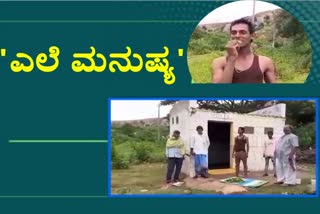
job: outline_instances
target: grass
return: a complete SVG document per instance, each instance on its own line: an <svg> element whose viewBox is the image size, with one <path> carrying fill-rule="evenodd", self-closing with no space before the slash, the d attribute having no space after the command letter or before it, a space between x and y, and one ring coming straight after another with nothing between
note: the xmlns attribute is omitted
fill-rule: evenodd
<svg viewBox="0 0 320 214"><path fill-rule="evenodd" d="M154 163L152 164L147 164L135 165L125 170L112 170L112 193L115 194L221 194L221 193L197 190L198 189L191 189L183 186L175 188L163 189L164 184L166 168L166 164L160 163ZM247 193L243 193L246 194L311 194L310 189L310 179L315 177L315 164L311 164L304 168L304 174L306 174L302 180L301 184L294 187L279 187L278 185L272 184L266 185L259 188L253 189L249 189Z"/></svg>
<svg viewBox="0 0 320 214"><path fill-rule="evenodd" d="M196 194L208 194L211 192L198 190L194 190L187 188L181 187L170 189L160 189L164 186L166 168L166 164L160 163L155 163L151 164L144 164L131 166L130 169L124 170L112 170L112 193L115 194Z"/></svg>
<svg viewBox="0 0 320 214"><path fill-rule="evenodd" d="M189 56L188 59L188 63L189 69L191 73L192 78L195 84L196 83L211 83L212 75L211 66L213 59L218 57L218 53L209 53L211 54L197 55Z"/></svg>
<svg viewBox="0 0 320 214"><path fill-rule="evenodd" d="M219 51L215 51L217 52L200 55L189 55L188 58L188 62L189 70L190 72L194 83L211 83L212 75L211 66L213 59L224 55L224 52ZM282 75L282 76L286 76L286 79L281 79L281 77L278 77L277 82L280 83L304 83L307 78L308 74L304 71L295 71L295 75L291 75L285 74L290 71L290 72L295 69L291 67L288 72L288 64L288 62L284 62L277 60L274 60L274 62L277 66L278 73L279 72L286 73ZM285 63L287 67L283 67L283 63ZM279 59L279 57L276 57L276 59Z"/></svg>

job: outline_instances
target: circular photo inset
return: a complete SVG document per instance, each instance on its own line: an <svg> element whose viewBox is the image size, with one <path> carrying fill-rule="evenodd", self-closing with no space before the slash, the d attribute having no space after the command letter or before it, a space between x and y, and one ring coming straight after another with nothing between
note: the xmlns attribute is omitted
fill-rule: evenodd
<svg viewBox="0 0 320 214"><path fill-rule="evenodd" d="M188 48L188 65L192 78L192 83L304 83L310 71L312 55L311 44L301 24L291 14L277 6L269 3L254 0L252 1L240 1L227 4L216 9L203 18L198 25L191 36Z"/></svg>

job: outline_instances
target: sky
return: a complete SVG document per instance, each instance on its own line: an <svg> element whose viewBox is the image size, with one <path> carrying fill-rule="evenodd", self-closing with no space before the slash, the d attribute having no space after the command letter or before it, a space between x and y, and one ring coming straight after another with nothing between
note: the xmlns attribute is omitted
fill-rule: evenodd
<svg viewBox="0 0 320 214"><path fill-rule="evenodd" d="M253 0L242 0L238 1L226 4L214 10L201 20L199 24L219 23L220 22L230 22L240 18L248 16L252 16L253 12ZM265 2L260 1L256 1L255 14L261 12L270 10L281 9L281 8L273 4L272 4Z"/></svg>
<svg viewBox="0 0 320 214"><path fill-rule="evenodd" d="M111 121L120 120L132 120L150 118L157 118L158 116L158 105L160 102L160 100L111 100ZM160 117L162 117L166 116L169 112L172 106L170 105L168 106L161 106L160 109Z"/></svg>

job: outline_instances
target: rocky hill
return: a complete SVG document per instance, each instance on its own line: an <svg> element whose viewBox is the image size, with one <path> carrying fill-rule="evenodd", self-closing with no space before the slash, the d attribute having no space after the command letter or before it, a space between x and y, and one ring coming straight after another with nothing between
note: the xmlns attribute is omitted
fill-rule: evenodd
<svg viewBox="0 0 320 214"><path fill-rule="evenodd" d="M274 19L280 11L283 11L281 9L278 9L274 10L267 11L259 13L258 12L255 16L256 28L258 30L263 28L266 22L267 23L272 24L274 20ZM230 22L227 22L223 23L218 23L206 24L198 25L198 29L202 31L211 32L229 32L230 24ZM251 17L245 17L243 18L247 18L251 21Z"/></svg>
<svg viewBox="0 0 320 214"><path fill-rule="evenodd" d="M126 124L130 124L134 126L142 127L151 126L157 126L159 122L158 118L148 118L144 119L132 120L112 121L112 125L120 126ZM160 126L169 126L169 124L167 118L160 118Z"/></svg>

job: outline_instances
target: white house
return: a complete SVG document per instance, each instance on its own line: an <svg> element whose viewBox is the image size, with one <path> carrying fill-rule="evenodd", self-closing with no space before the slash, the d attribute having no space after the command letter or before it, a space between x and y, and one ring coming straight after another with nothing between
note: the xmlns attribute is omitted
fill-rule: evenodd
<svg viewBox="0 0 320 214"><path fill-rule="evenodd" d="M259 171L264 169L265 162L263 156L263 148L265 139L267 139L267 133L269 130L273 130L275 138L279 138L283 133L283 128L285 124L285 112L286 108L285 104L279 104L260 110L246 114L232 113L218 113L211 110L207 110L199 109L196 100L187 100L176 102L170 112L170 132L171 136L174 130L180 130L182 138L186 144L188 150L189 149L190 139L192 135L196 133L196 127L200 125L204 128L204 134L208 134L210 141L210 145L208 153L208 168L213 169L234 168L235 164L232 155L232 150L234 142L234 138L238 135L238 127L245 127L245 134L249 139L249 144L250 146L248 160L248 167L250 171ZM194 176L194 169L193 162L186 158L181 172Z"/></svg>

